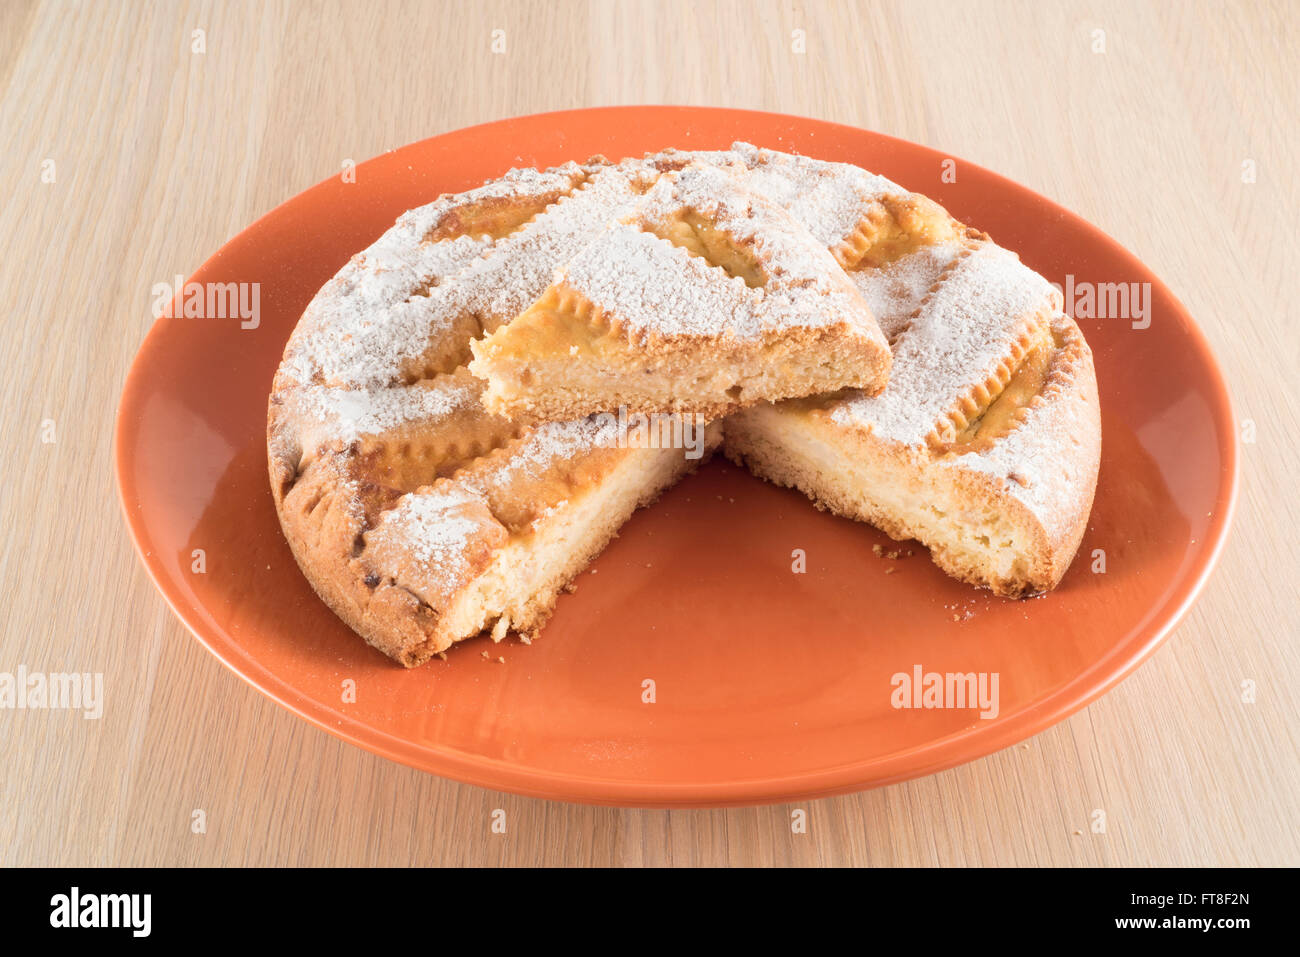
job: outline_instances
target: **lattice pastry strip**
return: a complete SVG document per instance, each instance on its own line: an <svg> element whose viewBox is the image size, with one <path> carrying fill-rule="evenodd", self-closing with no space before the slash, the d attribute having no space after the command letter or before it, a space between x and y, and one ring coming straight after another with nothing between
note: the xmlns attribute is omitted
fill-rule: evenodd
<svg viewBox="0 0 1300 957"><path fill-rule="evenodd" d="M444 371L448 365L462 365L470 360L470 342L484 334L489 334L519 314L548 287L556 270L585 247L603 222L623 214L653 181L655 174L640 164L587 163L588 178L575 189L504 238L448 282L430 290L420 307L424 319L422 328L387 365L389 374L410 380Z"/></svg>
<svg viewBox="0 0 1300 957"><path fill-rule="evenodd" d="M727 421L726 453L762 477L799 488L836 513L873 523L896 538L918 538L947 573L1011 597L1055 588L1079 545L1095 486L1100 451L1100 426L1091 353L1074 323L1060 312L1061 300L1055 289L978 231L960 226L928 234L899 215L901 244L864 255L851 275L896 349L890 384L875 398L850 393L745 410ZM852 176L830 174L843 188L841 209L854 207ZM803 182L827 175L826 164L810 161Z"/></svg>
<svg viewBox="0 0 1300 957"><path fill-rule="evenodd" d="M913 193L886 178L849 164L829 162L760 148L739 141L726 151L681 152L673 149L647 156L647 162L659 169L679 169L692 162L738 168L748 189L778 204L811 232L818 242L827 247L846 270L882 266L916 250L960 238L968 231L936 203L921 194Z"/></svg>
<svg viewBox="0 0 1300 957"><path fill-rule="evenodd" d="M313 298L289 341L277 378L277 391L294 383L356 388L395 384L412 337L424 343L436 318L429 306L432 292L442 287L549 206L583 185L589 170L571 163L551 170L513 170L502 179L462 194L446 196L409 212L371 246L356 255ZM455 366L444 361L433 371L448 372Z"/></svg>
<svg viewBox="0 0 1300 957"><path fill-rule="evenodd" d="M698 463L673 448L638 448L618 423L588 419L537 426L428 487L420 488L396 501L365 535L358 561L375 588L401 588L439 614L424 650L436 654L460 639L488 630L499 641L509 630L532 635L547 618L561 587L593 558L637 506L646 504ZM722 434L715 424L703 437L705 455L718 445Z"/></svg>
<svg viewBox="0 0 1300 957"><path fill-rule="evenodd" d="M1014 255L985 240L968 245L927 296L894 344L894 371L889 385L879 396L848 399L832 414L844 424L870 424L876 437L906 445L939 444L950 439L999 392L1034 337L1044 329L1052 314L1054 290L1041 277L1022 266Z"/></svg>
<svg viewBox="0 0 1300 957"><path fill-rule="evenodd" d="M744 188L729 171L701 164L664 173L629 215L611 224L563 268L550 288L519 317L472 347L475 357L469 369L488 380L487 407L506 414L544 420L560 420L621 407L634 412L697 412L713 417L751 403L857 386L875 392L884 384L889 364L889 350L863 299L823 247L784 211Z"/></svg>

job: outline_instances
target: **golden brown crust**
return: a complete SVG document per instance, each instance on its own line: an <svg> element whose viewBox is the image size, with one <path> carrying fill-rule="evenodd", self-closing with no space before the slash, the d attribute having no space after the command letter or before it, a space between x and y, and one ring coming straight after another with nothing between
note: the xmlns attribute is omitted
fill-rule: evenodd
<svg viewBox="0 0 1300 957"><path fill-rule="evenodd" d="M1061 314L1052 323L1062 342L1054 351L1045 386L1017 413L1015 428L984 447L955 454L925 445L908 446L882 438L868 427L846 424L835 415L836 402L790 403L747 411L726 420L724 449L729 458L772 482L801 489L821 508L874 525L897 540L916 538L929 547L934 561L951 576L1010 598L1053 590L1071 564L1085 530L1096 485L1101 436L1096 384L1091 352L1074 322ZM903 510L891 507L863 475L907 489L923 488L928 501L953 514L997 513L1001 524L1017 532L1020 562L1009 572L982 558L978 548L954 548L945 541L953 523L936 530L904 516ZM1023 437L1023 450L1010 447Z"/></svg>
<svg viewBox="0 0 1300 957"><path fill-rule="evenodd" d="M527 246L549 218L574 217L574 192L596 209L645 193L658 169L683 170L702 154L661 154L637 170L599 158L540 173L531 170L414 212L324 288L290 340L268 404L268 466L277 513L294 556L320 598L367 642L409 668L476 634L536 633L571 580L617 531L625 517L700 463L723 440L717 422L708 428L700 459L684 458L680 450L640 449L613 442L606 426L576 416L589 408L557 389L549 407L497 403L465 368L472 340L505 324L506 298L443 295L464 271ZM726 454L763 477L803 489L819 507L871 522L895 538L920 537L948 574L1004 595L1030 594L1056 587L1087 527L1100 452L1100 426L1092 354L1075 324L1049 305L1005 317L1002 358L933 410L935 426L921 439L899 442L867 420L842 415L850 392L798 399L772 406L743 391L695 401L625 397L625 412L689 411L726 419ZM936 242L991 247L986 235L955 222L935 203L857 170L810 162L809 183L847 175L856 191L879 189L856 221L826 244L857 277L899 265ZM619 312L579 304L589 337L635 366L661 365L670 380L699 365L699 337L629 321ZM892 359L888 350L845 350L833 321L820 330L793 325L754 351L729 344L725 360L769 368L779 377L793 354L841 352L879 390ZM701 218L655 239L751 288L765 266L756 237L713 235ZM387 321L385 309L428 338L375 364L368 349ZM748 148L708 160L729 169L800 168L801 159ZM926 490L924 502L953 510L941 520L873 492L867 479ZM891 323L895 347L922 334L919 308ZM1007 546L979 544L982 533L1009 536ZM926 297L947 283L952 267L940 270ZM535 359L547 350L534 342L523 353Z"/></svg>
<svg viewBox="0 0 1300 957"><path fill-rule="evenodd" d="M498 413L554 421L620 407L647 412L692 412L718 415L754 403L859 386L873 392L883 388L892 356L864 298L820 243L781 207L744 188L734 174L711 166L689 165L665 174L628 216L606 227L567 265L553 284L520 316L472 346L471 371L489 381L486 404Z"/></svg>
<svg viewBox="0 0 1300 957"><path fill-rule="evenodd" d="M961 236L965 228L933 201L919 194L887 194L872 202L854 230L830 251L845 270L883 266L922 247L947 241Z"/></svg>
<svg viewBox="0 0 1300 957"><path fill-rule="evenodd" d="M283 497L277 496L277 509L283 530L293 554L309 583L329 608L367 642L406 667L415 667L440 650L435 642L436 614L415 596L392 583L370 580L355 554L366 524L333 459L322 459L312 464ZM283 472L279 463L273 463L273 473Z"/></svg>
<svg viewBox="0 0 1300 957"><path fill-rule="evenodd" d="M926 437L926 442L935 450L942 450L951 445L955 438L984 413L1007 386L1038 338L1043 328L1048 325L1048 317L1040 313L1026 317L1017 333L1013 337L1005 357L984 380L975 382L943 415Z"/></svg>

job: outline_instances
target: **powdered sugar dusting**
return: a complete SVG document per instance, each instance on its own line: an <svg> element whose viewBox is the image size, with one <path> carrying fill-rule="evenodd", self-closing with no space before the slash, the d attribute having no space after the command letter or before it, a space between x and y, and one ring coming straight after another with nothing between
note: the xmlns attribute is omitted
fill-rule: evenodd
<svg viewBox="0 0 1300 957"><path fill-rule="evenodd" d="M624 214L639 197L639 188L649 175L643 164L625 163L600 169L586 185L560 202L470 268L452 290L464 307L473 311L488 332L523 312L551 283L556 271L582 250L606 224Z"/></svg>
<svg viewBox="0 0 1300 957"><path fill-rule="evenodd" d="M565 269L559 281L636 329L672 335L717 335L725 329L741 330L752 336L760 330L752 320L754 311L749 305L756 297L740 279L732 279L700 259L637 227L619 224L608 231Z"/></svg>
<svg viewBox="0 0 1300 957"><path fill-rule="evenodd" d="M757 337L781 328L850 325L879 340L867 308L825 247L779 207L746 190L727 171L692 164L677 172L664 174L637 207L632 222L614 224L587 246L562 272L559 280L640 335L719 337ZM751 250L767 277L763 286L753 289L703 260L645 230L654 224L667 221L689 209L738 242Z"/></svg>
<svg viewBox="0 0 1300 957"><path fill-rule="evenodd" d="M331 385L371 386L391 384L404 360L420 350L434 329L445 326L448 317L437 310L438 303L421 293L443 288L447 282L503 240L465 236L442 242L425 242L425 237L455 208L494 199L544 196L569 189L583 171L573 163L551 170L513 170L500 180L456 196L448 196L402 215L391 229L355 257L317 295L307 309L287 349L282 371L301 384L320 379Z"/></svg>
<svg viewBox="0 0 1300 957"><path fill-rule="evenodd" d="M621 430L617 420L609 417L592 416L574 421L542 424L532 429L515 450L509 467L512 471L535 476L543 473L557 463L597 448L613 448L618 446Z"/></svg>
<svg viewBox="0 0 1300 957"><path fill-rule="evenodd" d="M600 416L593 416L573 421L545 423L531 428L511 447L509 456L502 459L491 468L457 474L456 481L477 493L486 494L510 489L519 480L543 478L557 467L598 449L618 447L622 430L616 419Z"/></svg>
<svg viewBox="0 0 1300 957"><path fill-rule="evenodd" d="M726 151L685 151L670 149L646 156L646 163L662 168L682 168L690 164L729 168L739 176L747 189L784 209L825 247L834 248L851 235L876 202L887 196L909 196L909 191L888 179L850 164L832 162L760 148L746 142L736 142Z"/></svg>
<svg viewBox="0 0 1300 957"><path fill-rule="evenodd" d="M943 272L965 248L961 242L948 242L924 247L882 267L858 269L849 274L871 309L885 336L891 340L900 332Z"/></svg>
<svg viewBox="0 0 1300 957"><path fill-rule="evenodd" d="M619 447L623 429L614 417L593 416L578 420L541 424L528 430L509 450L509 454L484 460L478 466L458 472L453 481L489 502L497 502L502 495L508 501L517 501L520 495L526 496L527 521L536 522L553 514L568 502L563 497L555 497L551 480L560 477L570 464L580 462L598 449ZM508 528L521 519L519 515L499 518ZM540 494L531 483L540 481L553 491Z"/></svg>
<svg viewBox="0 0 1300 957"><path fill-rule="evenodd" d="M656 175L653 159L591 168L591 179L517 232L500 240L467 237L432 244L422 240L456 206L492 198L527 197L566 189L583 171L573 163L549 171L513 170L501 180L458 196L447 197L408 213L325 286L309 306L287 350L282 372L295 381L361 388L388 386L399 380L403 369L423 353L430 341L449 335L458 318L472 313L489 333L518 315L547 288L557 270L576 256L602 226L624 215L638 199L638 190ZM730 151L659 154L661 162L702 161L745 177L747 188L781 206L823 246L834 245L850 233L878 195L904 191L887 180L845 164L826 163L736 143ZM836 322L843 303L827 304L825 323ZM622 254L636 255L635 246ZM783 243L787 251L799 244Z"/></svg>
<svg viewBox="0 0 1300 957"><path fill-rule="evenodd" d="M428 299L416 294L427 284L452 275L481 255L491 245L489 240L463 237L447 242L419 245L428 252L417 267L395 261L395 257L370 258L370 251L360 254L333 280L322 289L304 315L286 354L283 370L299 382L308 383L318 378L328 384L342 386L387 385L393 378L387 373L391 366L379 357L395 352L394 344L408 342L433 323Z"/></svg>
<svg viewBox="0 0 1300 957"><path fill-rule="evenodd" d="M835 422L871 429L878 437L909 445L922 443L936 424L975 384L985 381L1012 352L1013 343L1036 313L1046 319L1053 304L1052 288L1044 279L1022 265L1014 254L987 242L978 244L954 266L895 345L893 370L887 387L876 397L859 396L839 403L830 414Z"/></svg>
<svg viewBox="0 0 1300 957"><path fill-rule="evenodd" d="M514 318L548 287L557 269L589 242L594 231L637 199L636 181L645 170L627 165L603 168L574 193L559 200L521 229L495 242L480 245L477 252L463 260L463 268L419 294L357 316L352 313L325 315L307 353L312 367L320 370L330 384L361 388L385 387L401 379L403 369L416 362L432 343L445 342L455 329L463 336L468 325L457 321L469 317L488 329ZM460 239L435 246L460 244Z"/></svg>
<svg viewBox="0 0 1300 957"><path fill-rule="evenodd" d="M1088 505L1078 499L1078 489L1092 486L1099 456L1100 423L1095 394L1095 382L1087 381L1080 387L1042 396L1044 400L1026 409L1020 426L985 449L942 460L941 467L971 469L989 475L1006 493L1022 502L1049 527L1073 528L1075 511ZM1057 334L1079 335L1062 312L1052 318ZM1086 442L1090 447L1074 448Z"/></svg>
<svg viewBox="0 0 1300 957"><path fill-rule="evenodd" d="M423 570L454 580L460 578L468 569L469 545L483 529L483 521L470 510L475 508L483 509L482 500L467 490L451 484L411 493L403 497L396 506L382 517L375 537L402 547Z"/></svg>
<svg viewBox="0 0 1300 957"><path fill-rule="evenodd" d="M409 386L387 387L363 391L320 386L306 386L293 394L294 411L307 428L302 445L307 448L325 442L349 443L364 436L384 434L413 423L436 423L462 409L477 405L482 385L468 377L442 377L438 380Z"/></svg>
<svg viewBox="0 0 1300 957"><path fill-rule="evenodd" d="M703 151L684 151L672 147L659 152L646 154L644 162L661 170L679 169L693 163L714 166L745 166L745 160L735 149Z"/></svg>
<svg viewBox="0 0 1300 957"><path fill-rule="evenodd" d="M739 141L731 148L749 168L746 187L782 206L824 246L832 248L852 233L872 206L886 195L909 195L907 190L887 179L852 165L822 161L760 148Z"/></svg>

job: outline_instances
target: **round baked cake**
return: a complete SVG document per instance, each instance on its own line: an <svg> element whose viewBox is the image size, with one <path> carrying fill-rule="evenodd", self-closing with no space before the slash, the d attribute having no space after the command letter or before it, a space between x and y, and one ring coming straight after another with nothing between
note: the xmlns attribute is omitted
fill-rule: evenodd
<svg viewBox="0 0 1300 957"><path fill-rule="evenodd" d="M803 490L817 506L875 525L895 538L916 538L949 575L1011 597L1055 588L1074 557L1091 507L1100 452L1100 422L1091 352L1054 287L978 231L960 224L930 200L856 167L736 144L724 152L666 152L614 164L600 157L547 170L515 170L484 186L410 211L319 290L289 340L269 398L268 453L272 491L285 535L302 570L321 598L364 639L405 666L416 666L469 636L533 638L563 591L629 517L720 449L760 477ZM829 334L826 316L799 298L763 336L803 344L779 354L818 373L730 379L727 362L710 368L708 400L696 406L679 395L659 413L628 417L607 411L559 422L507 411L574 406L529 400L528 390L555 387L512 372L508 383L471 361L487 342L533 343L537 335L505 337L511 322L537 304L553 303L562 280L618 258L591 253L626 223L644 223L646 203L689 182L723 191L748 224L680 217L644 243L677 277L644 271L639 301L627 305L627 277L587 283L620 292L610 307L649 314L664 284L692 275L737 304L728 315L753 316L762 296L836 296L835 335L848 336L870 371L810 361L805 345ZM704 330L699 362L754 351L729 327ZM797 255L756 262L765 229L780 233ZM636 362L637 337L619 341L619 369ZM875 341L889 344L884 363L874 359ZM574 355L599 352L565 343ZM684 380L675 366L667 389Z"/></svg>

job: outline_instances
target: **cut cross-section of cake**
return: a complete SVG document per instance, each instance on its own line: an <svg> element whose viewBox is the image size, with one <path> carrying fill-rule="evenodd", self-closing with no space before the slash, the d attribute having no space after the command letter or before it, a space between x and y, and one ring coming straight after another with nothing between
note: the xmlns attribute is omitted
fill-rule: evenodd
<svg viewBox="0 0 1300 957"><path fill-rule="evenodd" d="M676 444L610 415L528 427L486 412L480 402L483 383L462 369L417 383L366 392L319 386L290 391L273 401L270 420L272 490L288 542L316 591L345 622L374 646L410 668L464 639L486 632L499 640L509 632L533 635L548 618L563 588L598 554L637 507L648 503L707 459L722 439L719 423L670 422L692 441Z"/></svg>
<svg viewBox="0 0 1300 957"><path fill-rule="evenodd" d="M675 415L642 421L609 415L531 426L486 411L481 400L485 384L463 367L470 339L514 316L545 289L555 269L571 258L604 223L639 197L659 173L639 163L616 165L598 161L545 171L515 170L496 182L413 210L351 262L313 299L287 346L268 406L268 461L273 499L292 552L316 592L358 635L405 666L416 666L467 637L536 633L571 580L601 550L627 518L709 457L721 440L721 426Z"/></svg>
<svg viewBox="0 0 1300 957"><path fill-rule="evenodd" d="M953 576L1011 597L1051 590L1068 568L1084 531L1096 481L1100 447L1100 426L1091 352L1074 322L1062 313L1059 293L1009 252L984 239L968 239L919 252L860 278L881 301L887 325L894 328L895 360L890 385L874 398L852 392L747 409L726 421L727 454L769 480L799 488L825 508L873 524L898 539L914 538L929 547L935 562Z"/></svg>
<svg viewBox="0 0 1300 957"><path fill-rule="evenodd" d="M956 577L1011 597L1054 589L1070 565L1086 527L1098 475L1101 435L1096 378L1090 349L1051 285L983 233L960 223L934 201L861 168L735 143L730 150L702 154L669 150L645 158L656 169L673 170L698 161L738 168L747 187L776 201L831 251L861 291L895 352L890 382L877 397L854 391L746 408L725 422L726 453L764 478L801 489L823 508L873 523L895 538L914 538L928 546L936 563Z"/></svg>
<svg viewBox="0 0 1300 957"><path fill-rule="evenodd" d="M692 164L664 173L629 214L606 227L560 271L552 285L516 318L472 346L471 372L489 381L483 402L493 411L526 420L563 420L604 411L696 413L715 417L758 402L825 393L853 386L873 395L885 385L891 360L888 345L862 296L828 250L780 206L745 188L732 168Z"/></svg>

